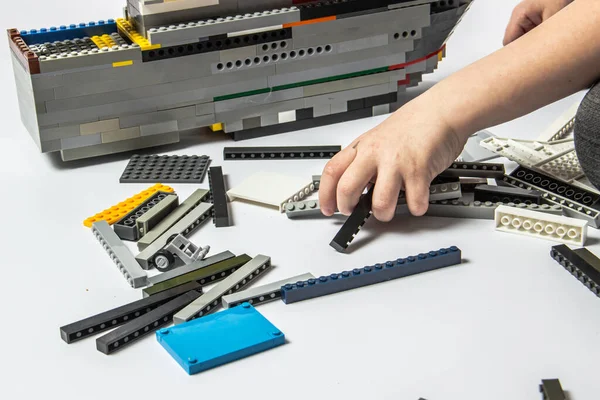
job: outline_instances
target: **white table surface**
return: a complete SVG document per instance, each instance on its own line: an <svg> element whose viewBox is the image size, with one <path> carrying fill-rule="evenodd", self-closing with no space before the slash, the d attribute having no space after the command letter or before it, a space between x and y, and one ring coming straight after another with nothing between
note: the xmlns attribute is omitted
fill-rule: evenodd
<svg viewBox="0 0 600 400"><path fill-rule="evenodd" d="M306 272L323 275L454 245L463 249L464 265L285 306L281 301L261 306L257 309L284 332L289 342L281 347L193 376L188 376L151 335L117 354L107 356L97 351L92 338L68 345L61 340L58 327L140 298L142 293L129 287L82 220L146 188L147 184L118 184L129 154L66 164L56 155L40 154L19 119L7 44L1 54L3 98L3 129L0 137L2 197L2 308L0 397L7 399L32 398L92 399L121 398L157 399L184 396L196 398L284 399L327 398L335 399L524 400L541 398L537 386L543 378L559 378L573 400L598 399L597 361L600 356L600 301L548 255L553 242L494 232L492 221L421 217L398 218L386 225L371 218L345 255L336 252L328 245L340 226L342 219L290 220L273 210L236 202L230 204L235 226L217 229L208 222L191 237L199 245L211 244L211 255L221 251L271 255L275 268L260 280L263 284ZM500 47L505 25L516 1L477 0L448 44L447 56L436 73L426 76L423 88ZM24 29L121 16L124 0L106 0L102 2L21 0L7 6L0 16L1 26ZM233 186L261 168L309 178L321 172L326 161L288 161L222 162L222 147L235 144L219 134L187 136L180 144L157 151L166 154L208 154L224 171ZM242 142L238 145L346 144L384 118L380 117ZM549 123L580 97L581 93L491 130L498 135L534 139ZM590 229L589 249L600 254L598 231ZM198 186L172 184L183 199Z"/></svg>

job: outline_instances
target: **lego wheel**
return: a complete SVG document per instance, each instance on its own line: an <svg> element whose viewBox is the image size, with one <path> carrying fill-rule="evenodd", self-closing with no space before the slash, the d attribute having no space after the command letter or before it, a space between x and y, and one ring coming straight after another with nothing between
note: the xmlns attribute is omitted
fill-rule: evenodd
<svg viewBox="0 0 600 400"><path fill-rule="evenodd" d="M158 252L153 259L153 263L156 269L161 272L165 272L171 270L175 263L175 258L173 254L167 251L162 250Z"/></svg>

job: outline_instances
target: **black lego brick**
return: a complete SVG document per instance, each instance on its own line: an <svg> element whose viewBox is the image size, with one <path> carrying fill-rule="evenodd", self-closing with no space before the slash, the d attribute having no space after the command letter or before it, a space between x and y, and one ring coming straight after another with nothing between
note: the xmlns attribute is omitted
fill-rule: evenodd
<svg viewBox="0 0 600 400"><path fill-rule="evenodd" d="M231 38L226 35L218 35L212 36L205 40L181 45L164 47L159 49L144 51L142 53L142 58L143 62L148 62L193 55L244 47L290 39L292 38L292 28L284 28L270 31L260 32L237 36Z"/></svg>
<svg viewBox="0 0 600 400"><path fill-rule="evenodd" d="M542 189L567 199L592 208L596 210L600 210L600 195L585 190L566 183L542 173L525 167L520 166L508 176L517 178L531 185Z"/></svg>
<svg viewBox="0 0 600 400"><path fill-rule="evenodd" d="M454 177L463 177L492 178L502 178L505 173L505 169L504 164L498 163L467 162L466 162L456 162L439 175L443 178Z"/></svg>
<svg viewBox="0 0 600 400"><path fill-rule="evenodd" d="M278 159L327 159L331 158L341 150L341 146L337 145L329 146L313 146L261 147L224 147L223 152L224 160L247 160Z"/></svg>
<svg viewBox="0 0 600 400"><path fill-rule="evenodd" d="M542 193L539 191L503 186L477 185L474 191L474 200L483 202L490 201L494 203L500 202L507 203L513 203L518 204L522 203L529 204L542 204Z"/></svg>
<svg viewBox="0 0 600 400"><path fill-rule="evenodd" d="M334 16L340 16L344 14L354 14L380 8L383 9L390 5L400 3L407 2L413 0L372 0L368 1L360 0L327 0L323 1L318 1L296 5L300 10L301 21Z"/></svg>
<svg viewBox="0 0 600 400"><path fill-rule="evenodd" d="M202 289L189 291L177 297L147 313L108 333L96 339L96 344L97 350L105 354L111 354L130 345L146 335L171 322L175 314L202 295Z"/></svg>
<svg viewBox="0 0 600 400"><path fill-rule="evenodd" d="M581 253L581 249L575 250L570 249L566 244L552 246L550 255L555 260L591 291L596 295L600 297L600 271L582 257ZM591 256L596 259L597 259L593 254L589 252L583 256L587 257Z"/></svg>
<svg viewBox="0 0 600 400"><path fill-rule="evenodd" d="M72 343L114 328L126 323L154 309L191 290L201 290L201 285L195 281L161 292L154 296L148 297L84 319L61 327L60 330L61 338L67 343Z"/></svg>
<svg viewBox="0 0 600 400"><path fill-rule="evenodd" d="M136 241L139 239L139 232L136 223L137 219L143 215L156 205L167 196L172 195L172 193L162 192L159 191L153 195L125 216L120 220L113 224L113 228L118 237L123 240Z"/></svg>
<svg viewBox="0 0 600 400"><path fill-rule="evenodd" d="M539 386L539 391L542 395L542 400L566 400L566 397L559 379L549 379L545 380L542 380L542 382Z"/></svg>
<svg viewBox="0 0 600 400"><path fill-rule="evenodd" d="M165 155L161 156L155 155L134 155L130 160L120 179L120 183L202 183L206 174L211 161L209 157L205 155L181 156L176 155L170 156Z"/></svg>
<svg viewBox="0 0 600 400"><path fill-rule="evenodd" d="M371 209L374 186L372 186L367 193L362 195L357 205L351 215L347 219L341 228L330 243L330 246L339 252L344 252L353 240L355 236L366 222L372 213Z"/></svg>
<svg viewBox="0 0 600 400"><path fill-rule="evenodd" d="M208 175L210 191L210 198L213 205L213 222L216 227L228 227L232 225L229 211L224 178L221 167L211 167L209 170Z"/></svg>

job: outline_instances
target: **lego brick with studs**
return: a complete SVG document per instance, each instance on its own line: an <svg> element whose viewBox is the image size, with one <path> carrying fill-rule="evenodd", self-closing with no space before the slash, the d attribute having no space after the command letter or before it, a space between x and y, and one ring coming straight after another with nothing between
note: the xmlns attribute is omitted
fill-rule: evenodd
<svg viewBox="0 0 600 400"><path fill-rule="evenodd" d="M175 183L202 183L204 179L211 161L209 157L205 155L199 156L183 156L133 155L119 180L120 183L152 183L156 182Z"/></svg>

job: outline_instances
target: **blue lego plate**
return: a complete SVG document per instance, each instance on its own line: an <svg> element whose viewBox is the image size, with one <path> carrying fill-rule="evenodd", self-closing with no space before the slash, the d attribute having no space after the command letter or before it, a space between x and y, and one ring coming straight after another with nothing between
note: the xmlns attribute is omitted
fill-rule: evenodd
<svg viewBox="0 0 600 400"><path fill-rule="evenodd" d="M157 340L188 374L192 375L275 347L285 343L285 335L272 324L249 303L243 303L238 306L175 326L159 330L156 334Z"/></svg>

